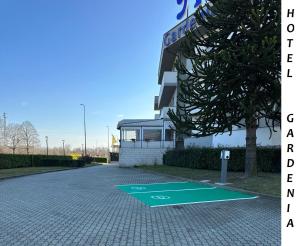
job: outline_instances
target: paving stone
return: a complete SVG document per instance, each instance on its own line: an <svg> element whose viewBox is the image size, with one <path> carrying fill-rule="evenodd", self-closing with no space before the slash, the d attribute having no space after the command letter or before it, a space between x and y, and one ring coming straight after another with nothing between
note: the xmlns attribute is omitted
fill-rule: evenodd
<svg viewBox="0 0 300 246"><path fill-rule="evenodd" d="M238 245L280 245L280 200L263 197L252 200L186 205L178 207L170 207L150 208L124 192L118 190L115 186L119 184L163 182L177 181L171 178L144 172L141 170L102 166L25 177L0 181L0 245L30 245L131 245L205 245L209 246Z"/></svg>

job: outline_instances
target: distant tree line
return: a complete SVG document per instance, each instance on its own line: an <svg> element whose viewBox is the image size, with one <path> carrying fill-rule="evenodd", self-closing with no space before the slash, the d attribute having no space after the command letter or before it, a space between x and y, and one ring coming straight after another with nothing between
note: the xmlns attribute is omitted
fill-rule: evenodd
<svg viewBox="0 0 300 246"><path fill-rule="evenodd" d="M40 137L36 129L33 124L29 121L25 121L20 124L18 123L7 123L5 115L0 116L0 153L23 154L40 154L44 155L47 153L50 155L64 155L78 154L83 155L83 147L79 147L71 148L71 145L67 144L63 146L57 147L49 147L47 151L45 144L41 144ZM93 156L106 156L107 152L107 148L97 147L92 148L87 148L88 155Z"/></svg>
<svg viewBox="0 0 300 246"><path fill-rule="evenodd" d="M40 146L39 134L36 129L30 121L25 121L20 124L18 123L7 123L5 117L0 118L0 153L13 153L11 154L19 153L24 153L28 154L33 153L34 149Z"/></svg>

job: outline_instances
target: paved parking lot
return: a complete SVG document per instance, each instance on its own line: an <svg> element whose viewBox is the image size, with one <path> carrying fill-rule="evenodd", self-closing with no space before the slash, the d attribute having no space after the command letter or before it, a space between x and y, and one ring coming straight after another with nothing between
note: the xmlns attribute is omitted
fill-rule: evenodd
<svg viewBox="0 0 300 246"><path fill-rule="evenodd" d="M236 201L188 205L169 207L150 208L126 193L116 189L115 185L134 183L171 182L177 180L133 169L121 169L117 167L102 166L36 175L0 181L0 245L116 245L256 245L280 245L280 199L260 198L252 200Z"/></svg>

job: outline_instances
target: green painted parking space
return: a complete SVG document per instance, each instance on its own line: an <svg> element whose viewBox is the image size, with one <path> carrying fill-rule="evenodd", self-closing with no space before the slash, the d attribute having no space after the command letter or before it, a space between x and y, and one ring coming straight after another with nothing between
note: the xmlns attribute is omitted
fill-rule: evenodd
<svg viewBox="0 0 300 246"><path fill-rule="evenodd" d="M201 189L214 189L215 187L210 186L206 184L202 184L191 182L167 182L165 183L142 184L138 184L122 185L118 185L117 188L130 194L134 193L147 192L151 192L172 191L182 190Z"/></svg>
<svg viewBox="0 0 300 246"><path fill-rule="evenodd" d="M214 189L189 190L187 191L183 190L177 191L164 191L152 193L135 193L130 195L136 198L143 202L143 203L152 207L165 206L179 205L188 204L203 203L212 202L231 201L236 200L251 199L256 198L255 196L219 188Z"/></svg>
<svg viewBox="0 0 300 246"><path fill-rule="evenodd" d="M143 184L122 185L116 186L121 190L129 194L142 202L147 205L151 207L169 206L178 205L190 204L203 203L218 202L231 201L253 199L257 198L257 196L235 191L228 190L226 189L213 187L206 184L202 184L190 182L176 182L172 183L165 183Z"/></svg>

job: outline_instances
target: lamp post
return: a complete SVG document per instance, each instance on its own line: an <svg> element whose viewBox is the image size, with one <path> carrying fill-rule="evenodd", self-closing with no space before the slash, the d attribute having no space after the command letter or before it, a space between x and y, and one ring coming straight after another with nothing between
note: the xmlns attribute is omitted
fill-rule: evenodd
<svg viewBox="0 0 300 246"><path fill-rule="evenodd" d="M48 136L45 136L46 146L46 154L48 157Z"/></svg>
<svg viewBox="0 0 300 246"><path fill-rule="evenodd" d="M85 142L84 151L84 155L87 156L86 145L86 118L85 114L86 114L85 104L79 104L83 107L84 119L84 134Z"/></svg>
<svg viewBox="0 0 300 246"><path fill-rule="evenodd" d="M110 153L109 138L109 126L107 126L107 135L108 133L107 138L107 146L108 150L107 157L107 163L111 162L110 161Z"/></svg>
<svg viewBox="0 0 300 246"><path fill-rule="evenodd" d="M6 122L7 116L5 112L3 114L3 146L7 145L6 144Z"/></svg>
<svg viewBox="0 0 300 246"><path fill-rule="evenodd" d="M62 140L63 150L63 154L65 157L65 140Z"/></svg>

